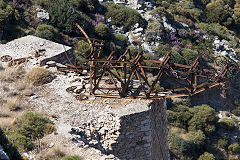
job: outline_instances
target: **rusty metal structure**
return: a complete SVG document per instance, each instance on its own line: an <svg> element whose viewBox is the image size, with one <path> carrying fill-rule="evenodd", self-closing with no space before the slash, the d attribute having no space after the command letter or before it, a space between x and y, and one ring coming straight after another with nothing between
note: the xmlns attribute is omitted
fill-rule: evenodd
<svg viewBox="0 0 240 160"><path fill-rule="evenodd" d="M200 63L201 56L199 56L195 59L191 66L181 64L173 63L171 53L169 53L161 60L148 60L144 58L141 46L137 55L133 55L128 48L122 55L121 54L118 58L113 50L107 58L108 59L101 59L101 54L104 45L104 41L89 38L82 28L77 24L76 26L81 30L88 42L91 50L90 54L86 59L86 61L90 67L89 79L90 87L90 93L95 96L104 97L114 97L135 98L158 99L163 98L191 96L195 95L208 89L219 85L225 83L227 79L226 76L229 70L233 70L237 66L230 64L225 66L221 71L217 71L214 69L205 69ZM169 82L169 86L164 88L159 87L165 82ZM149 77L149 73L155 74Z"/></svg>
<svg viewBox="0 0 240 160"><path fill-rule="evenodd" d="M194 62L191 66L173 63L170 62L171 58L171 53L167 54L162 61L154 60L145 60L140 51L136 57L132 57L130 51L128 50L122 55L116 59L114 56L114 52L112 52L106 60L98 59L87 59L90 63L90 90L92 94L96 96L107 97L124 97L137 98L156 99L164 97L175 97L192 96L201 92L205 91L206 89L214 87L226 81L225 77L228 70L230 66L225 66L221 73L214 70L202 69L199 63L199 57L196 58ZM172 83L176 83L177 88L171 87L162 90L158 88L159 84L162 80L173 81ZM156 74L152 77L147 76L146 70L150 70ZM105 83L106 82L110 82L111 87ZM146 65L146 63L150 63L152 65ZM100 94L100 92L104 93L106 94ZM104 83L101 83L102 80Z"/></svg>

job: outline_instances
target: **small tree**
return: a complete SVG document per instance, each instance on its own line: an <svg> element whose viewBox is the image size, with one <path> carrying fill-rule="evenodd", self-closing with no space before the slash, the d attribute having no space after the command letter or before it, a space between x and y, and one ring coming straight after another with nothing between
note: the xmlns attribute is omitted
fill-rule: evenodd
<svg viewBox="0 0 240 160"><path fill-rule="evenodd" d="M133 25L134 25L139 22L140 26L145 27L146 24L144 20L139 13L135 10L128 7L122 6L124 5L119 5L112 2L108 2L106 3L107 7L107 11L105 14L106 19L110 18L110 16L112 20L112 24L119 26L120 26L124 25L128 31Z"/></svg>
<svg viewBox="0 0 240 160"><path fill-rule="evenodd" d="M233 154L237 154L240 153L240 147L238 143L234 143L228 146L228 151Z"/></svg>
<svg viewBox="0 0 240 160"><path fill-rule="evenodd" d="M190 156L194 155L195 147L194 143L192 141L186 140L183 139L179 137L174 135L171 139L172 147L177 154L183 156Z"/></svg>
<svg viewBox="0 0 240 160"><path fill-rule="evenodd" d="M41 38L47 39L53 41L59 41L59 38L60 36L58 31L59 30L50 25L42 24L43 25L39 25L36 30L35 35Z"/></svg>
<svg viewBox="0 0 240 160"><path fill-rule="evenodd" d="M206 5L206 18L208 22L214 23L218 23L222 24L227 22L227 24L228 25L232 23L233 22L228 22L227 21L231 16L229 9L225 7L225 4L223 0L215 0L217 1L212 1Z"/></svg>
<svg viewBox="0 0 240 160"><path fill-rule="evenodd" d="M183 52L181 52L183 57L187 64L189 64L189 65L193 63L198 54L198 52L194 50L187 48L186 48L181 51Z"/></svg>
<svg viewBox="0 0 240 160"><path fill-rule="evenodd" d="M99 1L97 0L70 0L70 3L79 10L81 10L85 12L92 12L92 13L96 11L96 10L99 6Z"/></svg>
<svg viewBox="0 0 240 160"><path fill-rule="evenodd" d="M92 30L92 26L87 19L88 19L86 15L85 15L81 12L75 9L74 8L67 0L53 0L49 9L50 19L51 24L57 27L62 30L67 34L72 34L79 33L76 31L78 31L75 25L77 22L86 32Z"/></svg>
<svg viewBox="0 0 240 160"><path fill-rule="evenodd" d="M167 111L168 117L168 122L172 125L180 128L187 129L188 127L188 122L192 117L193 116L191 112L190 113L189 108L183 105L179 105L175 107L170 110Z"/></svg>
<svg viewBox="0 0 240 160"><path fill-rule="evenodd" d="M90 50L89 45L86 41L82 40L81 40L75 45L74 50L74 54L77 60L79 65L81 65L85 62L85 58L90 54Z"/></svg>
<svg viewBox="0 0 240 160"><path fill-rule="evenodd" d="M100 23L95 27L95 31L97 35L98 36L103 39L110 39L112 36L112 32L111 34L110 30L106 24Z"/></svg>
<svg viewBox="0 0 240 160"><path fill-rule="evenodd" d="M235 129L235 122L231 119L223 118L220 122L220 124L223 129L231 131Z"/></svg>
<svg viewBox="0 0 240 160"><path fill-rule="evenodd" d="M188 135L186 135L188 138L188 140L193 141L197 148L198 149L200 150L203 146L205 143L206 137L204 133L200 130L196 131L192 131L186 134Z"/></svg>
<svg viewBox="0 0 240 160"><path fill-rule="evenodd" d="M228 144L228 139L224 138L222 138L218 140L218 148L225 149L227 148Z"/></svg>
<svg viewBox="0 0 240 160"><path fill-rule="evenodd" d="M207 152L203 152L205 153L201 155L198 159L199 160L215 160L215 158L213 154Z"/></svg>
<svg viewBox="0 0 240 160"><path fill-rule="evenodd" d="M205 105L197 106L193 107L195 108L190 108L190 112L194 115L193 116L189 122L188 120L189 128L188 126L189 131L194 131L201 130L206 134L208 135L214 132L216 127L215 126L218 120L218 116L216 111L212 108L210 106L203 104Z"/></svg>

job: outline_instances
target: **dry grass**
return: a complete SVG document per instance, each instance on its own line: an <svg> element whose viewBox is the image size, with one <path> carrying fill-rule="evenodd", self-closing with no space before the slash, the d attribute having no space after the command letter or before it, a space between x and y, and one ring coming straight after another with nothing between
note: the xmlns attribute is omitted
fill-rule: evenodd
<svg viewBox="0 0 240 160"><path fill-rule="evenodd" d="M11 111L16 111L20 109L21 109L20 104L19 106L18 99L16 98L8 98L7 101L7 103L5 104L7 108Z"/></svg>
<svg viewBox="0 0 240 160"><path fill-rule="evenodd" d="M14 83L14 88L18 91L22 91L26 89L31 87L31 85L30 85L26 82L22 80L19 80L21 81L16 81L18 82Z"/></svg>
<svg viewBox="0 0 240 160"><path fill-rule="evenodd" d="M12 119L11 117L0 117L0 125L1 129L5 131L11 129L9 128L13 128L12 127L11 123Z"/></svg>
<svg viewBox="0 0 240 160"><path fill-rule="evenodd" d="M33 86L38 86L49 83L50 82L55 78L55 75L50 71L44 68L40 67L35 67L37 68L34 68L25 75L25 80L31 84L35 85Z"/></svg>
<svg viewBox="0 0 240 160"><path fill-rule="evenodd" d="M0 96L0 117L9 117L10 116L10 112L8 108L7 109L5 105L6 101L3 97Z"/></svg>
<svg viewBox="0 0 240 160"><path fill-rule="evenodd" d="M0 107L0 117L10 117L10 110L3 105L1 106Z"/></svg>
<svg viewBox="0 0 240 160"><path fill-rule="evenodd" d="M59 146L57 146L51 149L46 150L48 151L42 151L39 156L39 159L50 160L58 160L65 156L66 155Z"/></svg>
<svg viewBox="0 0 240 160"><path fill-rule="evenodd" d="M19 66L18 67L14 67L8 68L1 72L1 75L0 80L3 81L11 83L23 78L25 74L25 69L23 67Z"/></svg>

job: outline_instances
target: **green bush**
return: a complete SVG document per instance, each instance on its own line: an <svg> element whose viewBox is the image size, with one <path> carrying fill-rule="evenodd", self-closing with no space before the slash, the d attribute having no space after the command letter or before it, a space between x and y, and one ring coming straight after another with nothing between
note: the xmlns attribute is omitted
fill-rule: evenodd
<svg viewBox="0 0 240 160"><path fill-rule="evenodd" d="M193 142L195 142L193 143L197 146L195 147L200 150L204 146L206 138L205 134L200 130L196 131L192 131L188 133L187 133L186 137L187 135L187 139Z"/></svg>
<svg viewBox="0 0 240 160"><path fill-rule="evenodd" d="M59 30L50 25L42 24L43 25L39 25L36 30L35 35L41 38L47 39L53 41L61 41L59 40L60 36L58 31Z"/></svg>
<svg viewBox="0 0 240 160"><path fill-rule="evenodd" d="M186 48L181 51L183 52L181 52L183 57L187 64L190 64L188 65L192 64L198 55L198 52L197 51Z"/></svg>
<svg viewBox="0 0 240 160"><path fill-rule="evenodd" d="M208 22L213 23L221 23L221 24L227 21L227 18L231 16L229 10L223 6L225 6L225 5L223 0L216 0L211 2L206 5L206 18ZM230 22L229 22L230 24L232 23Z"/></svg>
<svg viewBox="0 0 240 160"><path fill-rule="evenodd" d="M6 134L9 139L19 150L24 151L33 149L33 144L32 140L39 139L37 138L42 138L44 135L49 134L55 131L56 130L52 122L47 118L37 113L30 112L26 112L24 115L17 119L16 124L16 131L7 131Z"/></svg>
<svg viewBox="0 0 240 160"><path fill-rule="evenodd" d="M69 2L76 8L79 10L89 13L89 12L94 13L99 6L99 1L97 0L70 0Z"/></svg>
<svg viewBox="0 0 240 160"><path fill-rule="evenodd" d="M76 27L75 24L77 23L87 32L93 31L91 30L93 29L92 25L88 20L89 18L81 12L79 11L74 9L67 0L53 0L49 9L48 10L48 11L50 15L50 21L53 26L55 26L67 34L74 34L79 33L79 31Z"/></svg>
<svg viewBox="0 0 240 160"><path fill-rule="evenodd" d="M44 117L40 114L38 113L28 112L18 119L17 120L16 125L20 127L19 128L17 131L18 133L31 139L33 139L42 138L44 135L49 134L55 131L56 130L52 121L51 122L48 118Z"/></svg>
<svg viewBox="0 0 240 160"><path fill-rule="evenodd" d="M46 7L50 5L50 4L49 0L36 0L36 3L41 6L44 7Z"/></svg>
<svg viewBox="0 0 240 160"><path fill-rule="evenodd" d="M235 129L235 122L231 119L223 118L220 122L220 124L223 129L231 131Z"/></svg>
<svg viewBox="0 0 240 160"><path fill-rule="evenodd" d="M10 131L6 132L6 134L8 138L14 145L15 146L21 151L25 151L33 149L33 144L31 140L31 138L27 137L26 136L19 133L17 132Z"/></svg>
<svg viewBox="0 0 240 160"><path fill-rule="evenodd" d="M22 159L22 158L16 147L16 146L13 145L8 139L0 127L0 144L3 148L5 152L6 152L10 159L16 160L18 159Z"/></svg>
<svg viewBox="0 0 240 160"><path fill-rule="evenodd" d="M181 56L182 55L178 53L178 51L173 49L171 52L173 59L171 59L171 62L180 64L184 64L185 62L184 58Z"/></svg>
<svg viewBox="0 0 240 160"><path fill-rule="evenodd" d="M188 98L183 98L180 103L181 104L186 106L189 107L191 106L191 101L190 97L186 97Z"/></svg>
<svg viewBox="0 0 240 160"><path fill-rule="evenodd" d="M126 44L128 40L128 38L122 34L118 33L116 33L115 35L114 33L114 38L116 42L120 42Z"/></svg>
<svg viewBox="0 0 240 160"><path fill-rule="evenodd" d="M156 55L160 57L162 57L168 54L170 50L168 49L170 49L168 45L163 44L159 46L156 50L157 51Z"/></svg>
<svg viewBox="0 0 240 160"><path fill-rule="evenodd" d="M192 117L193 116L191 112L190 113L189 108L183 105L178 105L175 107L171 108L171 110L168 110L167 113L168 122L170 125L185 129L189 128L188 127L188 122Z"/></svg>
<svg viewBox="0 0 240 160"><path fill-rule="evenodd" d="M191 1L184 1L180 3L175 4L179 7L176 7L176 8L173 13L178 14L194 21L198 21L202 19L203 11L195 7L193 2Z"/></svg>
<svg viewBox="0 0 240 160"><path fill-rule="evenodd" d="M81 65L85 62L85 58L90 54L90 50L89 46L90 47L89 43L83 40L79 40L81 41L78 41L74 48L74 54L77 60L79 65Z"/></svg>
<svg viewBox="0 0 240 160"><path fill-rule="evenodd" d="M235 40L234 36L234 32L228 29L224 26L221 25L217 23L207 24L209 23L199 23L200 28L205 31L210 35L213 36L217 36L221 39L231 40L233 41Z"/></svg>
<svg viewBox="0 0 240 160"><path fill-rule="evenodd" d="M174 135L171 139L172 147L176 153L183 156L184 155L185 157L185 155L189 156L194 155L195 150L195 146L193 142L191 141L185 140L179 137L175 136Z"/></svg>
<svg viewBox="0 0 240 160"><path fill-rule="evenodd" d="M218 146L217 144L218 148L225 149L227 148L228 144L228 139L224 138L218 140Z"/></svg>
<svg viewBox="0 0 240 160"><path fill-rule="evenodd" d="M130 51L130 53L134 58L138 53L138 48L132 45L133 46L130 46L128 47Z"/></svg>
<svg viewBox="0 0 240 160"><path fill-rule="evenodd" d="M239 154L240 152L240 147L238 143L234 143L228 146L228 151L232 154Z"/></svg>
<svg viewBox="0 0 240 160"><path fill-rule="evenodd" d="M190 108L190 112L194 115L193 116L189 122L188 120L188 126L189 124L188 130L191 131L195 131L200 130L204 132L204 134L208 135L214 132L216 127L215 126L218 120L218 116L216 111L212 108L210 106L203 104L205 105L197 106L193 107L195 108Z"/></svg>
<svg viewBox="0 0 240 160"><path fill-rule="evenodd" d="M203 152L205 153L201 155L198 159L199 160L215 160L215 159L214 155L207 152Z"/></svg>
<svg viewBox="0 0 240 160"><path fill-rule="evenodd" d="M112 37L112 32L111 34L110 30L106 24L100 23L95 27L95 31L98 37L100 37L102 39L111 39Z"/></svg>
<svg viewBox="0 0 240 160"><path fill-rule="evenodd" d="M1 31L5 30L8 26L10 24L16 20L14 16L14 14L17 14L14 12L17 12L17 10L15 10L15 5L14 7L13 3L11 3L1 0L0 3L0 31Z"/></svg>
<svg viewBox="0 0 240 160"><path fill-rule="evenodd" d="M234 14L233 18L234 22L236 25L240 25L240 8L234 8Z"/></svg>
<svg viewBox="0 0 240 160"><path fill-rule="evenodd" d="M145 27L145 22L139 13L135 10L128 7L122 6L124 5L119 5L112 2L107 2L106 4L107 8L107 12L105 14L105 18L108 19L111 17L113 25L120 26L124 25L128 31L134 24L138 23L141 25L139 26Z"/></svg>
<svg viewBox="0 0 240 160"><path fill-rule="evenodd" d="M77 156L66 156L61 159L62 160L82 160L81 157Z"/></svg>

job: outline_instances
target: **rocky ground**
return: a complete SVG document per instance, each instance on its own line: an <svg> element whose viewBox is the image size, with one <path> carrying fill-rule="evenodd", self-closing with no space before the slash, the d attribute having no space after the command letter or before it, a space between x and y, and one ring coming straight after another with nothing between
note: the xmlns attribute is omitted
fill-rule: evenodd
<svg viewBox="0 0 240 160"><path fill-rule="evenodd" d="M109 158L110 159L118 159L112 155L108 155L107 151L110 149L112 143L116 143L117 138L119 134L120 125L120 121L119 117L129 114L142 111L147 110L149 101L145 100L117 99L111 99L97 98L89 96L85 93L88 99L80 101L75 98L73 93L66 92L66 88L73 86L81 86L81 82L83 77L79 77L72 73L66 75L56 71L56 68L50 68L56 74L56 78L52 82L42 86L32 88L32 93L28 94L25 92L17 94L21 104L22 108L18 113L12 113L15 115L7 122L9 123L19 115L26 111L36 111L48 116L55 123L57 130L56 134L51 134L46 136L38 142L36 142L38 147L32 151L24 154L24 155L33 159L43 159L42 156L55 149L58 148L66 154L75 155L79 155L85 159L93 160ZM11 91L1 91L0 95L3 96L7 94L12 94L16 89L14 83L2 82L0 84L0 88L4 88L4 86L8 86ZM101 138L101 142L98 142L95 139L91 137L94 130L100 134ZM86 137L75 134L81 131L85 131ZM28 69L29 64L22 64L21 66ZM77 82L73 81L77 79L79 80Z"/></svg>

